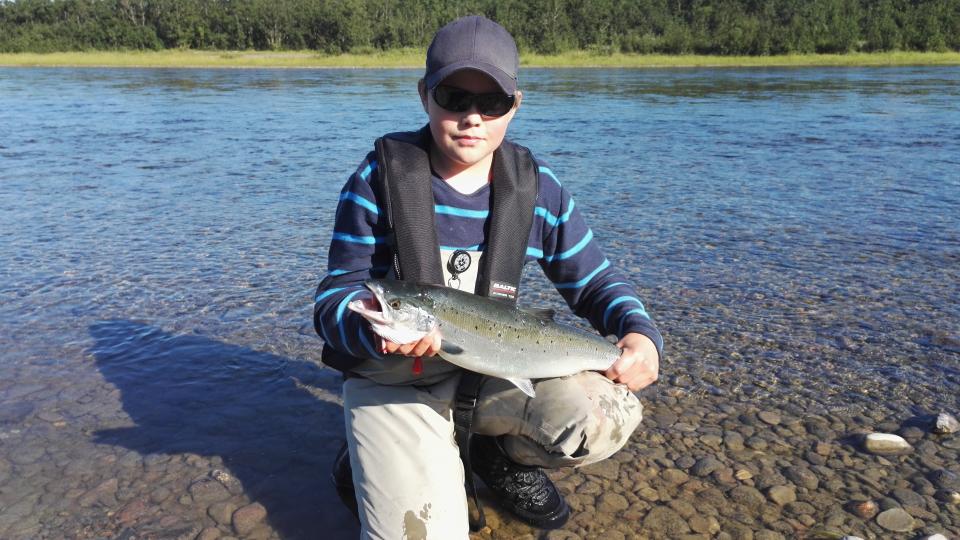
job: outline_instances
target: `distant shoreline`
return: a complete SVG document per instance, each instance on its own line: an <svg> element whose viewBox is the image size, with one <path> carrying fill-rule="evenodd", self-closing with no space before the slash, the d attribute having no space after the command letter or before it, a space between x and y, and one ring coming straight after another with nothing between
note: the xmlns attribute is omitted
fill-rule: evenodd
<svg viewBox="0 0 960 540"><path fill-rule="evenodd" d="M215 51L173 50L144 52L136 51L103 51L47 53L0 53L0 67L106 67L129 68L350 68L423 68L424 50L402 49L364 54L329 55L312 51ZM816 67L839 66L847 67L960 65L960 52L904 52L755 56L655 55L619 54L605 55L579 51L550 56L533 54L522 55L521 62L524 67L573 68L684 68L707 67Z"/></svg>

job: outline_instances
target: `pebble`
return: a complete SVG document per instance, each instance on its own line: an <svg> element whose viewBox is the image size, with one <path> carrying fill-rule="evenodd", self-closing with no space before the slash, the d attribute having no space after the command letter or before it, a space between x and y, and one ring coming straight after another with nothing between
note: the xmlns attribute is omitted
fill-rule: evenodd
<svg viewBox="0 0 960 540"><path fill-rule="evenodd" d="M723 468L723 463L711 456L708 456L698 459L691 469L691 473L697 476L707 476L713 472L722 468Z"/></svg>
<svg viewBox="0 0 960 540"><path fill-rule="evenodd" d="M620 494L612 492L608 492L601 496L598 503L597 508L598 511L616 514L625 510L629 507L629 502Z"/></svg>
<svg viewBox="0 0 960 540"><path fill-rule="evenodd" d="M661 478L669 485L677 485L682 484L688 480L689 478L688 474L678 469L666 469L661 474Z"/></svg>
<svg viewBox="0 0 960 540"><path fill-rule="evenodd" d="M194 502L204 505L228 499L231 495L229 491L219 482L213 478L205 477L191 483L188 490Z"/></svg>
<svg viewBox="0 0 960 540"><path fill-rule="evenodd" d="M688 524L692 531L703 534L714 535L721 530L721 526L719 522L715 517L711 516L694 515L687 520Z"/></svg>
<svg viewBox="0 0 960 540"><path fill-rule="evenodd" d="M208 527L202 530L197 536L195 540L216 540L221 538L221 532L218 528Z"/></svg>
<svg viewBox="0 0 960 540"><path fill-rule="evenodd" d="M941 501L960 505L960 493L955 491L945 490L939 490L933 495L937 500Z"/></svg>
<svg viewBox="0 0 960 540"><path fill-rule="evenodd" d="M670 508L665 506L656 506L644 517L642 530L650 533L652 537L658 538L679 536L690 532L690 528L686 521L678 514Z"/></svg>
<svg viewBox="0 0 960 540"><path fill-rule="evenodd" d="M913 530L915 526L914 518L904 510L900 508L892 508L879 513L876 518L876 522L885 529L896 532L908 532Z"/></svg>
<svg viewBox="0 0 960 540"><path fill-rule="evenodd" d="M801 466L792 466L784 469L783 473L786 478L798 486L811 490L815 490L819 484L819 480L815 474L808 468Z"/></svg>
<svg viewBox="0 0 960 540"><path fill-rule="evenodd" d="M260 523L264 521L267 515L265 507L259 503L252 503L237 509L232 516L232 525L235 532L242 536L247 534L254 530Z"/></svg>
<svg viewBox="0 0 960 540"><path fill-rule="evenodd" d="M874 501L868 500L866 501L854 501L850 503L848 507L853 514L863 519L868 520L876 516L879 511L878 505Z"/></svg>
<svg viewBox="0 0 960 540"><path fill-rule="evenodd" d="M960 422L951 414L942 411L936 418L933 430L934 432L942 434L948 434L960 431Z"/></svg>
<svg viewBox="0 0 960 540"><path fill-rule="evenodd" d="M207 508L207 515L215 521L219 525L226 526L230 525L233 514L237 507L233 504L229 502L218 502L211 505Z"/></svg>
<svg viewBox="0 0 960 540"><path fill-rule="evenodd" d="M772 411L760 411L757 415L760 420L767 424L773 426L781 424L781 417L779 413Z"/></svg>
<svg viewBox="0 0 960 540"><path fill-rule="evenodd" d="M960 491L960 475L948 469L939 469L930 474L930 482L937 488L945 490Z"/></svg>
<svg viewBox="0 0 960 540"><path fill-rule="evenodd" d="M903 488L896 488L891 493L892 497L905 506L912 506L923 507L926 503L925 499L920 495L910 490Z"/></svg>
<svg viewBox="0 0 960 540"><path fill-rule="evenodd" d="M913 447L904 439L897 435L885 433L871 433L866 436L864 440L864 447L868 452L879 455L895 455L904 454L912 451Z"/></svg>
<svg viewBox="0 0 960 540"><path fill-rule="evenodd" d="M936 534L931 535L923 537L922 536L922 540L948 540L948 539L945 535L938 533Z"/></svg>
<svg viewBox="0 0 960 540"><path fill-rule="evenodd" d="M594 475L613 480L617 480L619 476L619 463L614 460L608 459L580 468L580 471L588 475Z"/></svg>
<svg viewBox="0 0 960 540"><path fill-rule="evenodd" d="M768 497L775 503L780 506L784 506L797 500L795 490L788 486L774 486L768 489Z"/></svg>

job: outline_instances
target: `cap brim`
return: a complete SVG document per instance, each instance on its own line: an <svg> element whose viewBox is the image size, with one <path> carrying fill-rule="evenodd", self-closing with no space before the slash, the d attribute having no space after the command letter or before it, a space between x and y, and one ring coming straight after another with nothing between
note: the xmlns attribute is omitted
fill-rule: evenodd
<svg viewBox="0 0 960 540"><path fill-rule="evenodd" d="M515 95L517 88L517 80L495 66L481 62L471 60L447 65L426 77L425 81L428 88L432 89L445 79L457 72L464 70L474 70L485 74L492 78L503 91L509 95Z"/></svg>

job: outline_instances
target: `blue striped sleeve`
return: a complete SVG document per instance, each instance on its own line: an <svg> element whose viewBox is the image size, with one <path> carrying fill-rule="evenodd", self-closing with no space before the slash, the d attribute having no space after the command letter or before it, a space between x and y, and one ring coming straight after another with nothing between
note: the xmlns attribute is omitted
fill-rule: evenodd
<svg viewBox="0 0 960 540"><path fill-rule="evenodd" d="M634 287L608 260L569 192L562 187L553 170L541 165L540 193L535 211L534 227L540 235L531 239L527 252L527 256L535 256L546 274L574 312L587 319L596 330L604 335L615 335L621 339L626 333L636 332L647 336L657 345L658 351L662 349L662 338Z"/></svg>
<svg viewBox="0 0 960 540"><path fill-rule="evenodd" d="M371 153L347 182L340 194L334 219L327 259L328 263L327 273L320 283L315 296L314 321L316 331L328 345L341 352L362 357L377 356L372 346L369 324L361 317L347 308L350 301L374 297L362 284L367 279L384 277L390 272L392 255L389 232L385 218L378 205L375 186L377 165Z"/></svg>

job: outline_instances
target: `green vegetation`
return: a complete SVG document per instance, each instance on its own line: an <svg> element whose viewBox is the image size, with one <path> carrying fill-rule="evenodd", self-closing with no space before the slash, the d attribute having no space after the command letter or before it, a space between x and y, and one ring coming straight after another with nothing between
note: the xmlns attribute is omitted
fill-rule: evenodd
<svg viewBox="0 0 960 540"><path fill-rule="evenodd" d="M461 15L480 12L500 22L514 34L523 52L552 55L579 50L594 56L630 54L780 55L885 51L960 51L960 0L13 0L0 0L0 52L52 52L65 51L193 49L197 50L320 51L329 54L378 52L407 48L423 49L439 26Z"/></svg>
<svg viewBox="0 0 960 540"><path fill-rule="evenodd" d="M270 52L242 51L203 51L181 50L155 51L115 51L36 53L0 53L0 66L61 66L249 68L260 67L306 68L423 68L425 50L421 49L400 49L366 54L347 54L331 55L308 51ZM960 53L906 52L759 56L658 55L621 54L593 54L581 51L575 51L554 55L524 54L520 60L524 67L613 67L635 68L656 67L708 67L843 66L930 65L960 65Z"/></svg>

